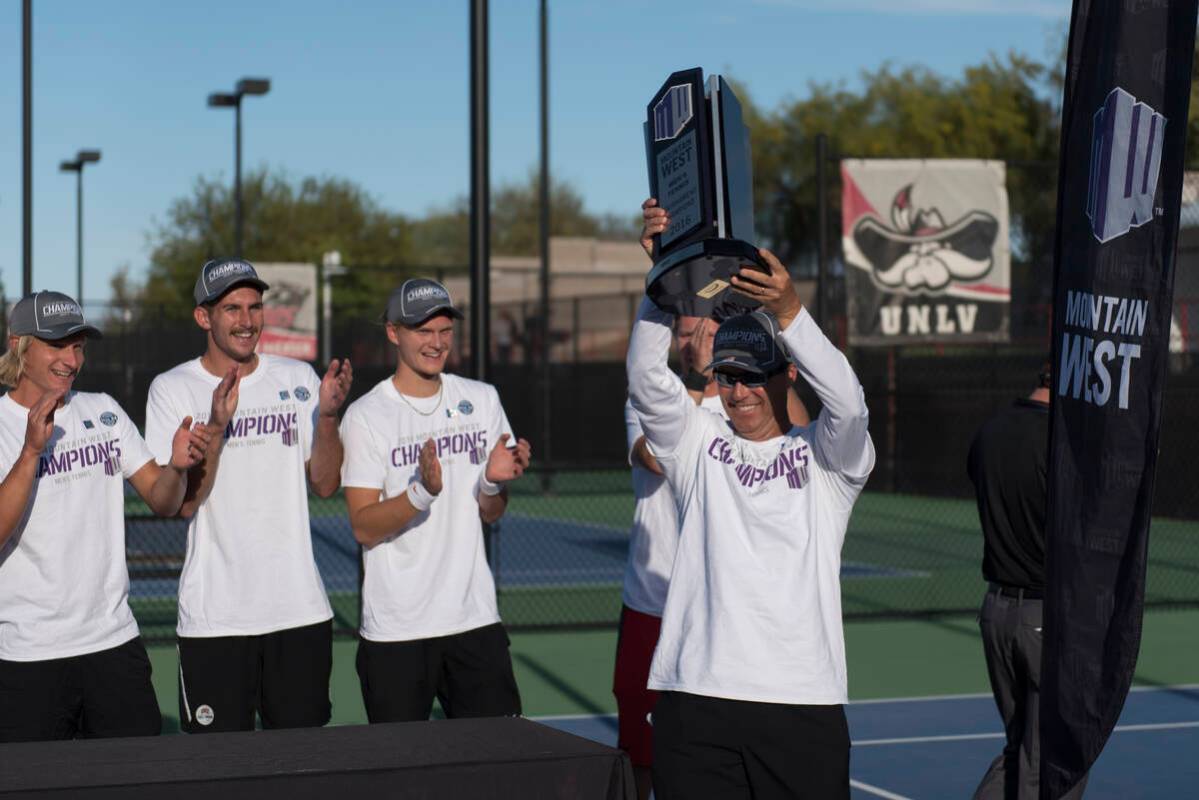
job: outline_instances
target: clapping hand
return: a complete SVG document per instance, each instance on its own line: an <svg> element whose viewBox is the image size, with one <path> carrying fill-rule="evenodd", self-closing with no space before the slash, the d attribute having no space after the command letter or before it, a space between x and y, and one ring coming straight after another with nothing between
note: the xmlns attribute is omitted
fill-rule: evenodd
<svg viewBox="0 0 1199 800"><path fill-rule="evenodd" d="M232 366L215 388L212 395L212 402L208 425L215 429L216 433L223 436L225 428L232 418L237 408L239 393L239 375L237 366Z"/></svg>
<svg viewBox="0 0 1199 800"><path fill-rule="evenodd" d="M173 436L172 443L172 453L169 465L178 470L183 471L198 465L204 458L213 435L213 428L206 425L193 425L192 417L186 416Z"/></svg>
<svg viewBox="0 0 1199 800"><path fill-rule="evenodd" d="M485 476L488 481L498 484L504 483L520 477L529 465L531 456L531 445L526 439L518 439L515 447L509 448L506 442L512 437L508 434L502 434L491 452L486 467Z"/></svg>
<svg viewBox="0 0 1199 800"><path fill-rule="evenodd" d="M40 456L49 442L54 430L54 414L58 404L64 396L64 392L58 391L48 391L31 407L28 413L24 447L31 451L34 455Z"/></svg>
<svg viewBox="0 0 1199 800"><path fill-rule="evenodd" d="M352 382L352 368L349 359L333 359L321 381L319 393L319 415L335 417L347 398Z"/></svg>
<svg viewBox="0 0 1199 800"><path fill-rule="evenodd" d="M420 482L431 495L438 496L443 487L441 466L437 456L437 452L434 440L430 437L421 448L418 462Z"/></svg>

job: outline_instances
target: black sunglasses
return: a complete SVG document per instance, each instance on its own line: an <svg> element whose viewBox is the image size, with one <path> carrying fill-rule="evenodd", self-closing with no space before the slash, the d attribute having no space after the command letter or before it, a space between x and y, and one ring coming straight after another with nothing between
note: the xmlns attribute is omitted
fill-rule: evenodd
<svg viewBox="0 0 1199 800"><path fill-rule="evenodd" d="M717 383L722 386L731 387L739 383L748 388L755 388L765 386L768 382L778 371L767 374L748 372L741 372L733 373L716 371L714 376Z"/></svg>

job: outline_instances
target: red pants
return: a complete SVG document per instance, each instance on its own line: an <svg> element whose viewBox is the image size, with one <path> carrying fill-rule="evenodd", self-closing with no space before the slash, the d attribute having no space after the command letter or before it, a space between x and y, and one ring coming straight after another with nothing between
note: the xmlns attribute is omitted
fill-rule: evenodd
<svg viewBox="0 0 1199 800"><path fill-rule="evenodd" d="M627 607L622 607L616 656L613 689L618 709L618 747L628 753L634 766L651 766L653 758L652 727L649 717L657 702L658 692L646 688L651 662L660 632L661 618L633 610Z"/></svg>

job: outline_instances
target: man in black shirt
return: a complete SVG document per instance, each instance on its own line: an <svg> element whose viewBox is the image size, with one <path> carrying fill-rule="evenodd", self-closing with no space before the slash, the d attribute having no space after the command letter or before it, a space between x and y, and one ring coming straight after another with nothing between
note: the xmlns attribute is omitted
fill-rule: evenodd
<svg viewBox="0 0 1199 800"><path fill-rule="evenodd" d="M993 761L973 796L978 800L1039 797L1039 697L1044 574L1050 369L1046 362L1039 376L1039 387L1027 398L1019 399L986 422L976 434L968 456L967 471L974 486L984 542L983 575L989 585L979 616L990 683L1005 729L1006 743L1002 753ZM1086 782L1085 778L1065 797L1080 798Z"/></svg>

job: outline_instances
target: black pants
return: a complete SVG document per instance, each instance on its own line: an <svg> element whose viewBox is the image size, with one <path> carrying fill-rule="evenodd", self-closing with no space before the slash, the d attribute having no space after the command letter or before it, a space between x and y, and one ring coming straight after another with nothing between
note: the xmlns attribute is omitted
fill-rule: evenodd
<svg viewBox="0 0 1199 800"><path fill-rule="evenodd" d="M254 730L256 711L264 729L324 726L330 719L329 685L332 663L332 621L253 636L209 637L179 637L179 708L181 728L188 733L224 732Z"/></svg>
<svg viewBox="0 0 1199 800"><path fill-rule="evenodd" d="M370 723L428 720L435 695L449 718L517 716L521 714L521 701L513 673L507 635L501 623L491 625L447 636L399 642L377 642L360 639L356 662L365 707Z"/></svg>
<svg viewBox="0 0 1199 800"><path fill-rule="evenodd" d="M662 692L652 716L654 749L653 780L655 797L659 800L706 798L811 798L815 800L849 799L849 734L843 705L791 705L730 700L675 692Z"/></svg>
<svg viewBox="0 0 1199 800"><path fill-rule="evenodd" d="M985 595L979 619L991 687L1004 726L1006 742L1002 752L995 758L973 795L978 800L1039 800L1039 696L1042 644L1042 600L1005 596L991 589ZM1081 797L1086 783L1086 777L1064 797L1070 800Z"/></svg>
<svg viewBox="0 0 1199 800"><path fill-rule="evenodd" d="M161 716L151 681L151 664L139 637L115 648L74 657L30 662L0 661L0 742L13 742L108 737L151 736L160 734Z"/></svg>

